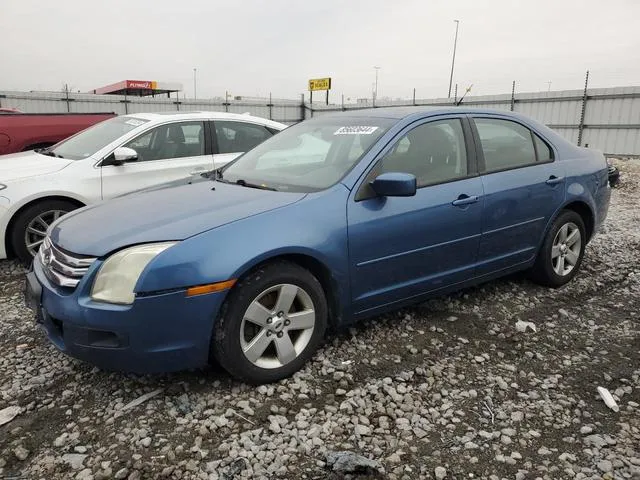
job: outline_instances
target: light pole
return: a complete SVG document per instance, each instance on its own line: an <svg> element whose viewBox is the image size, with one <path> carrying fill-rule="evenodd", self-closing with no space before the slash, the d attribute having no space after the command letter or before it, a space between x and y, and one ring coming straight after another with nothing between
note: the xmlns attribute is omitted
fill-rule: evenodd
<svg viewBox="0 0 640 480"><path fill-rule="evenodd" d="M448 97L449 99L451 96L451 92L453 75L454 69L456 50L459 24L459 20L454 20L455 24L456 22L456 27L454 43L453 53L451 69L449 86Z"/></svg>
<svg viewBox="0 0 640 480"><path fill-rule="evenodd" d="M374 66L375 72L375 79L373 99L373 105L375 108L376 99L377 101L378 85L378 73L381 67L378 66Z"/></svg>
<svg viewBox="0 0 640 480"><path fill-rule="evenodd" d="M194 99L198 98L197 97L197 90L196 85L197 87L196 81L196 77L197 69L195 68L193 68L193 74L194 92Z"/></svg>

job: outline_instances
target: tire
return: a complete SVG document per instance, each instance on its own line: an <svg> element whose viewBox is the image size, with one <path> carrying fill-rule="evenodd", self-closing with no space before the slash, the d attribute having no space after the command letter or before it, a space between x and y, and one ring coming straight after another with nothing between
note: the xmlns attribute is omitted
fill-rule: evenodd
<svg viewBox="0 0 640 480"><path fill-rule="evenodd" d="M531 271L531 276L534 281L542 285L554 288L561 287L573 279L578 272L583 259L587 238L583 219L578 213L568 210L563 210L554 221L545 238L534 265ZM575 235L579 235L576 240Z"/></svg>
<svg viewBox="0 0 640 480"><path fill-rule="evenodd" d="M301 368L311 358L323 339L327 325L328 308L324 291L319 281L307 270L291 262L277 261L260 267L238 283L229 294L215 323L210 353L225 370L235 377L252 384L270 383L288 377ZM287 298L293 298L290 309L286 309ZM280 301L285 311L278 312ZM294 325L306 327L295 330ZM260 323L249 322L249 317Z"/></svg>
<svg viewBox="0 0 640 480"><path fill-rule="evenodd" d="M36 242L44 240L44 235L37 234L33 231L27 232L28 228L30 227L42 233L46 233L46 229L54 220L67 213L78 208L77 204L64 200L44 200L36 203L19 212L15 218L10 233L10 244L13 252L22 263L29 264L32 260L34 253L40 245ZM33 245L30 249L29 245Z"/></svg>

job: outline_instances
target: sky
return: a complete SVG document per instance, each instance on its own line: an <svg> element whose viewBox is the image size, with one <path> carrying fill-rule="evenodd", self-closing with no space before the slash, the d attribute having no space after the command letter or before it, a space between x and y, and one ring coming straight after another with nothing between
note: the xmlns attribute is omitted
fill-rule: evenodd
<svg viewBox="0 0 640 480"><path fill-rule="evenodd" d="M73 91L86 91L125 79L151 80L183 83L183 95L193 99L195 67L198 99L229 95L295 98L306 92L308 78L332 77L331 102L371 97L375 81L375 66L379 66L378 98L411 98L415 87L417 98L447 97L455 31L454 19L460 20L453 82L461 90L473 84L470 95L509 93L515 79L517 92L582 89L586 70L590 70L590 88L640 85L640 0L349 0L136 0L0 0L0 90L61 90L66 82Z"/></svg>

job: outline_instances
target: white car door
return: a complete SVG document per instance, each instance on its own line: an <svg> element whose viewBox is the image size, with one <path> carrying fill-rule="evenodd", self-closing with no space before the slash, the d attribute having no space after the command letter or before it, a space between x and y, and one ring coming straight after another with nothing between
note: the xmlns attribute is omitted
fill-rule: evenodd
<svg viewBox="0 0 640 480"><path fill-rule="evenodd" d="M107 199L170 181L184 179L186 184L189 177L211 170L214 164L204 121L183 121L164 124L147 131L123 145L136 151L139 158L120 165L107 165L102 167L102 198Z"/></svg>
<svg viewBox="0 0 640 480"><path fill-rule="evenodd" d="M264 126L254 123L231 120L213 120L216 144L215 147L214 163L216 168L220 167L233 160L243 153L253 148L275 134L275 130L271 130Z"/></svg>

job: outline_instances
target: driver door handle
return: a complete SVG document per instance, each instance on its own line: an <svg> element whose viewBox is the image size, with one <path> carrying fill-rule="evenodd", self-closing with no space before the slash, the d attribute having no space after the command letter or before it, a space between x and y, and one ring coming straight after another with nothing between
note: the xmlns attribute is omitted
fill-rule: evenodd
<svg viewBox="0 0 640 480"><path fill-rule="evenodd" d="M564 181L564 177L558 177L554 175L551 175L549 178L545 183L549 185L553 185L558 184Z"/></svg>
<svg viewBox="0 0 640 480"><path fill-rule="evenodd" d="M478 202L480 197L476 195L472 196L467 195L465 194L461 194L458 198L452 202L452 205L457 206L464 206L469 204L476 203Z"/></svg>

